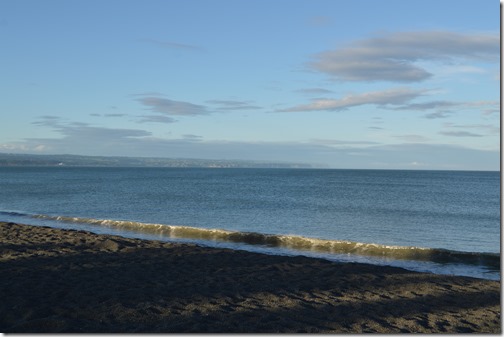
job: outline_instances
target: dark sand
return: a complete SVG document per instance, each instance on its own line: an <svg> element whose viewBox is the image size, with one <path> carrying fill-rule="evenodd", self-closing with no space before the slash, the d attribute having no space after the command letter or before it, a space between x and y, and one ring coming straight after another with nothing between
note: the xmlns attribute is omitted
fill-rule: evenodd
<svg viewBox="0 0 504 337"><path fill-rule="evenodd" d="M338 264L319 259L265 255L241 251L207 248L186 244L177 244L131 239L108 235L97 235L86 231L64 230L0 222L0 273L0 332L40 332L257 332L327 332L334 333L363 332L484 332L501 333L500 282L461 277L453 277L412 272L397 268L357 264Z"/></svg>

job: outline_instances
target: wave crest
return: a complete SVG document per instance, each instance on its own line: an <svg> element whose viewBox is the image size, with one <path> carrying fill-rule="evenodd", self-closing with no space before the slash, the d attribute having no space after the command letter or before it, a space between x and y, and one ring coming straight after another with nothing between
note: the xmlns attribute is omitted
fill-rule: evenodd
<svg viewBox="0 0 504 337"><path fill-rule="evenodd" d="M351 254L400 260L427 261L439 263L457 263L471 265L482 265L494 270L500 270L500 253L487 253L465 252L442 249L401 246L395 246L347 241L318 239L300 236L265 234L253 232L241 232L216 229L208 229L185 226L180 226L146 223L130 221L96 219L87 218L43 215L30 215L13 212L9 212L10 215L23 216L47 220L61 221L68 223L79 223L119 229L138 233L151 234L173 238L180 238L241 243L252 245L262 245L270 247L280 247L292 249L335 254Z"/></svg>

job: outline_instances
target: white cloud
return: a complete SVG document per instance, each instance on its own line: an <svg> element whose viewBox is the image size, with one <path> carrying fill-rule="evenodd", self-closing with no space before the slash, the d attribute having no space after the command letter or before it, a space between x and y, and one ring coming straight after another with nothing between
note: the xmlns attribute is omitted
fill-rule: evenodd
<svg viewBox="0 0 504 337"><path fill-rule="evenodd" d="M500 41L498 34L464 34L445 31L425 31L423 32L404 32L387 34L354 42L344 47L320 53L315 56L315 60L309 64L310 68L328 75L337 80L352 81L376 81L413 82L424 81L433 75L415 63L419 61L433 61L451 63L474 61L479 61L499 63ZM457 69L474 70L470 65L463 63Z"/></svg>
<svg viewBox="0 0 504 337"><path fill-rule="evenodd" d="M0 151L12 152L16 153L23 152L43 152L50 149L45 145L30 144L26 143L22 143L16 142L18 143L12 143L0 144Z"/></svg>
<svg viewBox="0 0 504 337"><path fill-rule="evenodd" d="M388 90L370 92L359 94L348 95L340 99L317 99L308 104L300 105L288 108L276 110L278 112L287 112L310 111L322 110L331 111L340 110L352 107L369 104L384 107L391 105L402 105L412 100L425 94L429 90L416 90L405 88L397 88Z"/></svg>

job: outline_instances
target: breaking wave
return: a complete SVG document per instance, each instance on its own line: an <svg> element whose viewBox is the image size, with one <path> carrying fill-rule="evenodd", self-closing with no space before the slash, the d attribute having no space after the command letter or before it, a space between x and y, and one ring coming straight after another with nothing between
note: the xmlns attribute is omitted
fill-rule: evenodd
<svg viewBox="0 0 504 337"><path fill-rule="evenodd" d="M500 254L496 253L464 252L443 249L386 245L335 240L329 240L290 235L265 234L253 232L241 232L218 229L208 229L185 226L179 226L128 221L95 219L88 218L44 215L40 214L33 215L15 212L0 212L5 215L27 217L38 219L57 221L68 223L78 223L116 229L145 234L152 234L169 238L191 239L240 243L252 245L258 245L333 254L350 254L373 257L378 257L399 260L426 261L440 263L454 263L470 265L481 265L493 270L500 270Z"/></svg>

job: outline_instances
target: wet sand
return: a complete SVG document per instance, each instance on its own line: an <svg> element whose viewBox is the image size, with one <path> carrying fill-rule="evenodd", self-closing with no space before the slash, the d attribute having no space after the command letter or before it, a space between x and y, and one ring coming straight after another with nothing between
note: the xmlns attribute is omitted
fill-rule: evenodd
<svg viewBox="0 0 504 337"><path fill-rule="evenodd" d="M413 272L404 269L361 264L340 264L314 258L275 256L248 252L125 238L109 235L97 235L87 231L65 230L0 222L0 331L29 333L44 332L100 332L104 333L125 332L209 332L216 333L265 332L354 333L371 332L391 333L410 332L482 332L501 333L500 282Z"/></svg>

